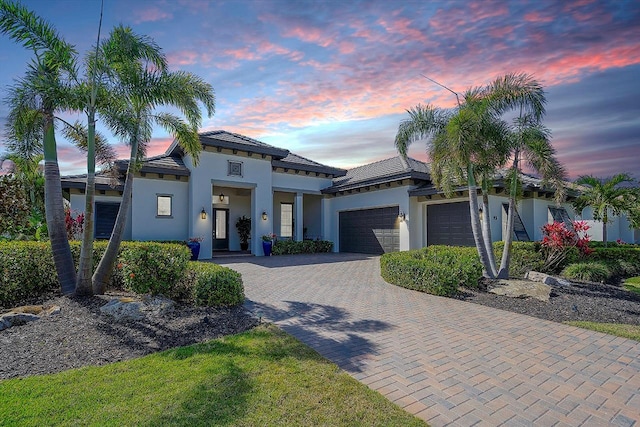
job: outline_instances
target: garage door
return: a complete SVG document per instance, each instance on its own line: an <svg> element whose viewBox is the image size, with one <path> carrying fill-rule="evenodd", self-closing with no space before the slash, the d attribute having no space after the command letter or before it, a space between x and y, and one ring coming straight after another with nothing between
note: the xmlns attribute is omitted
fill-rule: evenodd
<svg viewBox="0 0 640 427"><path fill-rule="evenodd" d="M427 208L427 245L475 246L471 227L469 206L469 202L459 202L435 205L429 205Z"/></svg>
<svg viewBox="0 0 640 427"><path fill-rule="evenodd" d="M111 235L116 219L120 204L118 203L98 203L95 204L95 238L102 239L109 239Z"/></svg>
<svg viewBox="0 0 640 427"><path fill-rule="evenodd" d="M341 252L351 252L373 254L380 254L399 250L399 222L398 217L399 207L392 207L340 212L339 215L339 244Z"/></svg>

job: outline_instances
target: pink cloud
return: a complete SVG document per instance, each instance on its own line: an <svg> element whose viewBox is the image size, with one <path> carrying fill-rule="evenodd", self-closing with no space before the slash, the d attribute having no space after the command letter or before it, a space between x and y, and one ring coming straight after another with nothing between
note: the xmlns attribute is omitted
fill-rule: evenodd
<svg viewBox="0 0 640 427"><path fill-rule="evenodd" d="M155 22L169 19L173 17L173 15L165 10L163 10L158 7L150 7L145 9L139 10L133 12L134 18L134 22L138 24L145 22Z"/></svg>
<svg viewBox="0 0 640 427"><path fill-rule="evenodd" d="M553 16L549 15L544 15L538 11L534 11L524 15L523 19L528 22L535 23L544 23L553 22L554 18Z"/></svg>
<svg viewBox="0 0 640 427"><path fill-rule="evenodd" d="M295 38L309 43L316 44L320 46L325 47L329 46L332 42L331 38L327 37L323 30L307 26L304 27L298 26L294 27L285 29L282 34L285 37Z"/></svg>
<svg viewBox="0 0 640 427"><path fill-rule="evenodd" d="M200 56L199 52L192 50L182 50L168 53L167 56L168 63L172 66L177 66L192 65L197 63Z"/></svg>

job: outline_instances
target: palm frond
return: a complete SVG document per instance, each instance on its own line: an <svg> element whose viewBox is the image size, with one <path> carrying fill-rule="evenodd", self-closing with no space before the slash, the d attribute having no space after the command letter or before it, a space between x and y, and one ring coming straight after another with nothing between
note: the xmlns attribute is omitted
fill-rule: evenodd
<svg viewBox="0 0 640 427"><path fill-rule="evenodd" d="M86 153L88 144L88 127L83 123L77 121L72 124L64 121L62 131L65 137L71 141L77 148ZM100 133L96 131L95 138L95 147L96 163L104 165L111 165L116 159L116 154L114 149L107 141L105 137Z"/></svg>
<svg viewBox="0 0 640 427"><path fill-rule="evenodd" d="M199 154L202 148L196 128L174 115L166 113L162 113L155 116L155 121L173 135L182 149L193 158L194 165L197 165L199 160Z"/></svg>

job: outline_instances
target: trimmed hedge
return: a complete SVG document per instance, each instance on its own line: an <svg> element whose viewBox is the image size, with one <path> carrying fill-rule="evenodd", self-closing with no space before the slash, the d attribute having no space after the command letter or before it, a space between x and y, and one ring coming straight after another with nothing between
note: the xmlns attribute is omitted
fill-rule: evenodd
<svg viewBox="0 0 640 427"><path fill-rule="evenodd" d="M187 272L181 283L180 288L186 290L185 295L190 301L199 306L213 306L220 307L241 305L244 301L244 289L241 274L229 268L210 263L193 262L188 262Z"/></svg>
<svg viewBox="0 0 640 427"><path fill-rule="evenodd" d="M456 294L459 286L476 287L482 275L482 269L475 247L430 246L417 250L389 253L382 255L380 259L381 267L381 276L388 282L395 285L436 295L447 296Z"/></svg>
<svg viewBox="0 0 640 427"><path fill-rule="evenodd" d="M139 293L162 294L170 298L186 301L200 305L214 305L227 306L241 304L244 299L242 280L240 274L230 269L213 264L189 263L190 251L184 244L165 244L153 242L122 242L118 259L111 276L110 288L127 289ZM7 241L0 243L0 308L8 308L50 292L60 291L49 242ZM94 269L107 247L107 241L96 241L94 245ZM78 263L81 243L73 240L70 244L75 263Z"/></svg>
<svg viewBox="0 0 640 427"><path fill-rule="evenodd" d="M298 254L305 253L327 253L332 251L334 242L322 240L306 240L302 241L282 240L278 240L273 244L272 251L272 255Z"/></svg>
<svg viewBox="0 0 640 427"><path fill-rule="evenodd" d="M125 289L141 294L150 293L154 295L161 294L168 297L172 297L172 287L182 279L186 272L187 263L192 255L185 245L173 244L166 244L150 242L128 242L122 248L119 255L118 268L121 268Z"/></svg>

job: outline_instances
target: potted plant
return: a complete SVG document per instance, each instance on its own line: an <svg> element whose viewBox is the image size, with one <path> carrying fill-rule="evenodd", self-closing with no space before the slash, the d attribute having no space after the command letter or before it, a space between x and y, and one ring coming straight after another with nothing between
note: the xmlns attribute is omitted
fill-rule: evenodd
<svg viewBox="0 0 640 427"><path fill-rule="evenodd" d="M243 216L238 219L236 223L236 227L240 238L240 244L241 250L246 251L249 245L248 240L250 236L251 230L251 219L243 215Z"/></svg>
<svg viewBox="0 0 640 427"><path fill-rule="evenodd" d="M270 256L271 254L273 241L276 237L276 235L272 233L271 234L263 235L262 238L262 242L264 254L266 256Z"/></svg>
<svg viewBox="0 0 640 427"><path fill-rule="evenodd" d="M200 244L203 240L203 238L201 237L192 237L187 240L187 245L191 251L192 256L191 257L191 261L195 261L198 260L200 249Z"/></svg>

